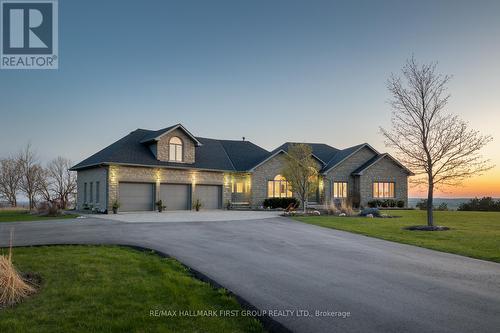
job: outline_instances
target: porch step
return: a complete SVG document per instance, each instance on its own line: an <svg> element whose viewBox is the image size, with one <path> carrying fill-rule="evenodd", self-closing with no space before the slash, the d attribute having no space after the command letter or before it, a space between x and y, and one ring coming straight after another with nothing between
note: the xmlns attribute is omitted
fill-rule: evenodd
<svg viewBox="0 0 500 333"><path fill-rule="evenodd" d="M239 203L231 203L231 209L234 210L247 210L251 209L250 203L248 202L243 202Z"/></svg>

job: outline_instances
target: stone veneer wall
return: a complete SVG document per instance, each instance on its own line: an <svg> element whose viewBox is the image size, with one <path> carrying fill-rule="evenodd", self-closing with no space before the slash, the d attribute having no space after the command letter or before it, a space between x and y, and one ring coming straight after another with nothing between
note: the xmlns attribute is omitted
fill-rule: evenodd
<svg viewBox="0 0 500 333"><path fill-rule="evenodd" d="M183 159L182 163L195 163L195 144L192 139L188 136L180 129L176 129L160 138L156 145L156 156L158 160L163 161L169 161L169 142L172 137L177 136L182 140L183 144Z"/></svg>
<svg viewBox="0 0 500 333"><path fill-rule="evenodd" d="M388 182L395 182L395 200L403 200L406 208L408 204L408 174L401 168L388 158L387 157L365 170L363 174L359 176L361 201L361 205L366 206L369 200L373 200L373 182L377 181Z"/></svg>
<svg viewBox="0 0 500 333"><path fill-rule="evenodd" d="M355 180L353 176L351 176L352 172L377 154L370 149L365 147L359 151L328 172L325 177L325 195L326 203L332 203L332 198L333 192L332 187L334 181L344 181L348 182L348 196L352 198L355 193Z"/></svg>
<svg viewBox="0 0 500 333"><path fill-rule="evenodd" d="M143 182L156 184L156 197L159 197L161 183L169 183L192 184L193 188L193 196L196 195L196 184L215 185L222 185L223 191L222 206L231 196L231 189L229 179L229 175L222 172L189 170L156 168L136 167L114 165L109 167L109 194L108 210L111 210L113 202L119 198L119 182Z"/></svg>
<svg viewBox="0 0 500 333"><path fill-rule="evenodd" d="M284 166L285 160L285 156L282 152L282 154L277 155L256 168L253 173L251 182L252 184L251 203L252 207L256 208L260 207L268 195L267 191L268 191L267 183L269 180L273 180L276 175L281 174ZM324 182L322 182L323 185L320 186L320 192L319 194L321 203L324 197L324 192L323 194L324 186ZM319 162L316 163L318 168L321 166ZM295 192L293 195L298 198Z"/></svg>
<svg viewBox="0 0 500 333"><path fill-rule="evenodd" d="M106 200L107 174L107 167L97 167L89 169L81 170L77 172L77 209L82 210L85 202L84 193L84 184L87 183L87 204L91 204L95 207L99 209L106 209L107 204ZM89 202L90 194L90 184L92 181L93 185L93 202ZM96 202L97 195L96 194L96 182L99 182L99 202Z"/></svg>

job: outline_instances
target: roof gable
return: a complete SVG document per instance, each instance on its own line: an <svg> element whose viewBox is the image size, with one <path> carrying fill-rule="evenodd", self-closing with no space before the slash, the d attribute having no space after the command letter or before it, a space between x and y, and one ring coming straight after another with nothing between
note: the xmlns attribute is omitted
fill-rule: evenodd
<svg viewBox="0 0 500 333"><path fill-rule="evenodd" d="M147 134L140 142L141 143L149 143L155 141L159 141L160 138L165 135L177 129L179 129L183 131L187 136L195 142L197 146L201 146L201 142L192 134L181 124L177 124L166 128L155 131L148 131L151 132Z"/></svg>
<svg viewBox="0 0 500 333"><path fill-rule="evenodd" d="M327 164L323 169L322 173L328 173L329 171L342 163L350 157L365 147L371 150L376 154L378 155L380 153L377 151L371 146L367 143L363 143L363 144L358 145L347 148L339 151L335 154L331 160L329 160Z"/></svg>
<svg viewBox="0 0 500 333"><path fill-rule="evenodd" d="M385 159L388 159L403 170L410 175L414 175L414 173L407 168L397 160L389 154L388 153L384 153L375 156L362 165L352 172L352 175L356 176L360 176L361 175L368 169L372 166Z"/></svg>

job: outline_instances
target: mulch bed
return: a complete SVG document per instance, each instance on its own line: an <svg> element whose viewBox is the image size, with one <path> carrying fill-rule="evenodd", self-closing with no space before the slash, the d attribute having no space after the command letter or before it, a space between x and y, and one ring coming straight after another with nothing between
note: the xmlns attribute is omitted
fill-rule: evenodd
<svg viewBox="0 0 500 333"><path fill-rule="evenodd" d="M402 228L405 230L416 231L445 231L450 229L449 227L441 226L433 226L421 225L417 225L415 226L411 226Z"/></svg>

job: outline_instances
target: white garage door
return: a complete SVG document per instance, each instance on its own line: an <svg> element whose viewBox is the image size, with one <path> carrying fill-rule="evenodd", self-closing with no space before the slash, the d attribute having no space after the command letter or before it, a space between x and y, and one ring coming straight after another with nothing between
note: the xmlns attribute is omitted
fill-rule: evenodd
<svg viewBox="0 0 500 333"><path fill-rule="evenodd" d="M202 204L202 209L219 209L223 206L221 205L222 193L222 187L218 185L195 185L195 192L193 196L193 200L199 199Z"/></svg>
<svg viewBox="0 0 500 333"><path fill-rule="evenodd" d="M146 183L119 183L119 200L121 205L120 210L125 211L149 211L153 210L154 200L154 184Z"/></svg>
<svg viewBox="0 0 500 333"><path fill-rule="evenodd" d="M160 184L160 198L162 202L166 207L166 210L185 210L190 209L190 203L191 185L185 184Z"/></svg>

